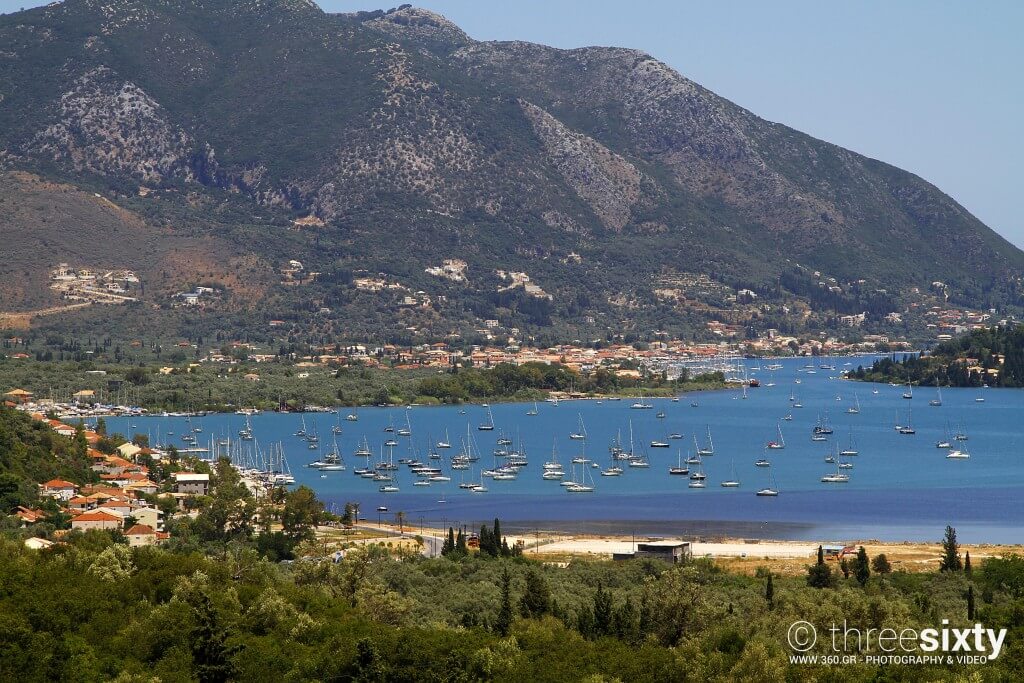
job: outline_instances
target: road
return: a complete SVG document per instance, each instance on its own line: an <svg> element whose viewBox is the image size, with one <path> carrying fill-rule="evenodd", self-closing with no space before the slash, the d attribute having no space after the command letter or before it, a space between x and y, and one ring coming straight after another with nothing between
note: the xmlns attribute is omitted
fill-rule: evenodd
<svg viewBox="0 0 1024 683"><path fill-rule="evenodd" d="M425 557L436 557L440 556L444 540L437 530L429 529L424 529L424 533L421 536L423 543L421 554ZM418 535L416 528L409 526L406 527L406 531L402 533L388 526L362 522L355 525L355 528L360 529L377 532L390 536L412 538ZM436 532L438 536L429 535Z"/></svg>

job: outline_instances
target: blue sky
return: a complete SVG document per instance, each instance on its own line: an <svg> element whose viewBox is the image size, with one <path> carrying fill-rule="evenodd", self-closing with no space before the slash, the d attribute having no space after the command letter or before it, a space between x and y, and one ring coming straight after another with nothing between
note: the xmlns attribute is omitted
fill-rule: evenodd
<svg viewBox="0 0 1024 683"><path fill-rule="evenodd" d="M592 45L615 45L645 50L701 84L757 114L921 175L955 198L996 231L1024 248L1024 221L1018 203L1023 177L1018 164L1024 157L1024 75L1024 1L995 0L979 3L913 0L844 2L728 0L627 2L620 0L518 0L512 3L475 0L421 0L416 4L445 15L478 40L521 39L565 48ZM373 10L375 5L349 0L321 0L326 11ZM0 12L40 4L0 0Z"/></svg>

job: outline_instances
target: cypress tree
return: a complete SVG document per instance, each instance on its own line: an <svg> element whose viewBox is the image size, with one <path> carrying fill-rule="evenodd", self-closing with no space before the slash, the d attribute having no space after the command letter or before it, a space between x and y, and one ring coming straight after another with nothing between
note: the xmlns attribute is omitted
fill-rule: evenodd
<svg viewBox="0 0 1024 683"><path fill-rule="evenodd" d="M599 582L593 601L594 633L598 636L606 635L610 634L613 610L612 597L609 591L604 590L601 582Z"/></svg>
<svg viewBox="0 0 1024 683"><path fill-rule="evenodd" d="M855 563L855 575L858 582L862 587L866 585L870 576L870 566L867 553L864 547L860 546Z"/></svg>
<svg viewBox="0 0 1024 683"><path fill-rule="evenodd" d="M823 548L819 545L817 556L817 561L815 565L810 566L807 570L808 574L807 579L808 586L816 588L827 588L832 586L833 582L832 569L824 562Z"/></svg>
<svg viewBox="0 0 1024 683"><path fill-rule="evenodd" d="M773 578L771 573L769 572L767 577L765 591L765 598L768 605L769 609L773 608L774 593Z"/></svg>
<svg viewBox="0 0 1024 683"><path fill-rule="evenodd" d="M537 618L551 611L551 599L550 590L546 581L537 569L530 567L525 576L526 584L525 590L520 600L520 612L524 618Z"/></svg>
<svg viewBox="0 0 1024 683"><path fill-rule="evenodd" d="M507 636L510 630L514 617L512 609L510 586L510 575L507 567L504 567L501 579L501 604L495 624L495 629L501 636Z"/></svg>
<svg viewBox="0 0 1024 683"><path fill-rule="evenodd" d="M966 550L964 560L964 570L967 575L970 576L972 572L970 556L970 552Z"/></svg>
<svg viewBox="0 0 1024 683"><path fill-rule="evenodd" d="M462 530L460 529L457 534L455 550L455 554L461 557L464 557L468 555L468 549L465 536Z"/></svg>
<svg viewBox="0 0 1024 683"><path fill-rule="evenodd" d="M959 553L959 547L956 535L956 530L951 526L947 525L943 542L943 557L940 564L940 571L961 571L963 567Z"/></svg>
<svg viewBox="0 0 1024 683"><path fill-rule="evenodd" d="M444 540L444 544L441 548L441 555L450 555L455 552L455 529L449 525L449 536Z"/></svg>
<svg viewBox="0 0 1024 683"><path fill-rule="evenodd" d="M969 585L967 595L967 619L972 622L975 618L975 599L973 585Z"/></svg>
<svg viewBox="0 0 1024 683"><path fill-rule="evenodd" d="M227 646L225 642L228 634L220 620L208 595L202 593L199 597L198 604L193 608L196 624L190 634L192 658L196 677L201 683L222 683L234 679L235 671L231 658L240 648Z"/></svg>

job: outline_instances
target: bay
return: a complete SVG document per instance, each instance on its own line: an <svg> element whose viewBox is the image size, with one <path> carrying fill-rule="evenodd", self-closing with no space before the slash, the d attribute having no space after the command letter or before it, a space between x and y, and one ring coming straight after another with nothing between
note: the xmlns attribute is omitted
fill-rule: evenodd
<svg viewBox="0 0 1024 683"><path fill-rule="evenodd" d="M478 405L432 407L339 409L339 414L261 414L250 418L260 448L281 442L297 484L306 484L335 509L350 501L359 501L364 516L376 517L377 506L387 506L387 518L401 509L412 523L476 524L499 516L508 529L555 528L609 533L738 535L761 538L822 539L937 540L947 522L957 527L962 542L1024 543L1024 425L1024 391L1005 389L942 389L942 406L928 405L939 396L934 388L914 388L912 401L902 397L906 388L839 380L839 373L873 358L746 360L747 373L763 385L743 392L736 388L680 396L679 401L647 398L653 409L631 410L632 399L539 402L536 416L527 415L534 404L493 404L494 431L480 431L477 426L488 421L487 409ZM379 461L386 438L398 440L393 459L416 457L428 463L427 452L446 435L453 448L439 450L451 481L419 488L404 465L397 473L398 493L379 493L378 484L352 474L364 461L351 455L365 438ZM605 469L611 464L607 446L617 438L627 447L631 425L636 452L648 455L649 469L624 467L622 477L601 477L599 468L586 468L595 488L593 493L568 493L555 481L542 480L542 464L551 457L553 444L568 478L572 477L571 459L584 453ZM473 493L456 486L463 479L480 482L480 469L502 463L491 456L500 435L512 438L528 455L529 463L514 481L483 480L488 493ZM107 419L110 432L150 434L152 441L175 443L189 427L184 417L149 417ZM668 475L668 468L694 451L694 436L703 448L710 430L716 454L703 458L707 488L688 488L688 477ZM200 445L236 436L246 417L222 413L193 420ZM338 441L348 471L324 473L304 466L331 446L333 425L342 426ZM825 456L851 446L857 451L847 484L824 484L819 479L837 468ZM470 473L450 472L447 464L467 437L482 454ZM969 459L951 460L935 443L962 429L970 439L952 445L970 453ZM323 448L316 452L294 434L302 422L319 433ZM812 429L820 420L835 430L824 443L811 440ZM785 449L766 451L764 445L782 431ZM772 499L753 495L770 483L781 493ZM393 436L385 427L401 428L410 425L412 437ZM570 440L569 434L578 431L581 418L587 434L586 441ZM894 425L913 423L916 435L899 434ZM739 479L739 488L722 489L721 480ZM671 448L649 448L652 440L668 442ZM771 460L771 468L754 466L761 457ZM343 419L350 411L358 413L358 422ZM775 361L782 368L771 372L765 366ZM859 414L846 412L859 403Z"/></svg>

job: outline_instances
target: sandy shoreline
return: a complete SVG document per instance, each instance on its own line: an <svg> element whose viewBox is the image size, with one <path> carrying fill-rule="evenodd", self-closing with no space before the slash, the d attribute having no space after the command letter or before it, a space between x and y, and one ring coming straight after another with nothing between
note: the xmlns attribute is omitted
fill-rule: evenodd
<svg viewBox="0 0 1024 683"><path fill-rule="evenodd" d="M850 540L840 545L828 539L814 540L768 540L722 537L710 539L696 539L689 537L607 534L575 534L562 531L537 531L509 533L505 536L510 544L521 542L526 556L537 560L561 565L574 559L607 560L617 553L629 553L635 549L636 544L653 541L663 542L677 540L690 542L694 558L706 558L732 571L754 573L760 566L784 574L800 574L815 560L818 544L864 547L871 558L884 552L895 570L917 572L937 570L942 554L941 542L882 542L870 539ZM986 558L1017 554L1024 555L1024 545L980 544L965 544L960 546L961 556L968 551L976 567ZM423 536L442 541L446 533L445 529L405 525L406 537ZM360 522L363 529L378 529L382 535L398 533L398 526L386 523Z"/></svg>

